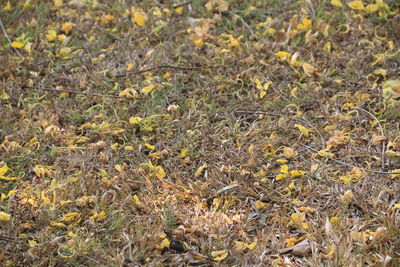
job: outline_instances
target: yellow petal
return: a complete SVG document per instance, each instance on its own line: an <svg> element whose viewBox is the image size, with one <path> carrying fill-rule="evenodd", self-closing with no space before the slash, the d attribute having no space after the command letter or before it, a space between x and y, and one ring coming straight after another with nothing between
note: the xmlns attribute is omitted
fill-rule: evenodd
<svg viewBox="0 0 400 267"><path fill-rule="evenodd" d="M287 165L281 165L280 168L280 172L284 174L288 174L289 173L288 169L289 169Z"/></svg>
<svg viewBox="0 0 400 267"><path fill-rule="evenodd" d="M146 14L142 12L136 11L135 11L133 16L133 20L136 24L137 25L140 27L144 27L146 23L147 19L148 19Z"/></svg>
<svg viewBox="0 0 400 267"><path fill-rule="evenodd" d="M265 207L267 204L264 202L257 200L255 203L256 208L259 210Z"/></svg>
<svg viewBox="0 0 400 267"><path fill-rule="evenodd" d="M274 55L280 59L280 60L284 60L289 59L291 58L291 54L287 52L281 51L278 52Z"/></svg>
<svg viewBox="0 0 400 267"><path fill-rule="evenodd" d="M247 246L248 249L251 250L252 250L256 247L257 243L258 242L254 242L248 245Z"/></svg>
<svg viewBox="0 0 400 267"><path fill-rule="evenodd" d="M341 1L342 0L331 0L331 5L336 6L334 7L339 7L339 8L343 7L343 5Z"/></svg>
<svg viewBox="0 0 400 267"><path fill-rule="evenodd" d="M4 212L0 212L0 220L1 222L5 222L10 221L11 217L12 216Z"/></svg>
<svg viewBox="0 0 400 267"><path fill-rule="evenodd" d="M196 177L200 176L203 172L206 167L207 169L207 164L205 164L203 165L197 169L194 175Z"/></svg>
<svg viewBox="0 0 400 267"><path fill-rule="evenodd" d="M366 6L366 10L371 13L375 12L379 9L379 5L377 4L370 4Z"/></svg>
<svg viewBox="0 0 400 267"><path fill-rule="evenodd" d="M163 240L160 245L161 250L162 249L170 246L170 242L168 238L167 238L163 239Z"/></svg>
<svg viewBox="0 0 400 267"><path fill-rule="evenodd" d="M215 261L222 261L224 259L228 256L228 251L226 250L222 250L220 251L215 251L211 252L211 254L214 258Z"/></svg>
<svg viewBox="0 0 400 267"><path fill-rule="evenodd" d="M304 136L308 137L309 135L309 130L305 127L301 125L297 124L293 125L297 128L298 128L298 129Z"/></svg>
<svg viewBox="0 0 400 267"><path fill-rule="evenodd" d="M350 8L354 10L358 10L361 11L365 10L365 8L363 2L359 0L355 0L357 1L352 1L348 3L347 3Z"/></svg>
<svg viewBox="0 0 400 267"><path fill-rule="evenodd" d="M155 85L149 85L145 87L140 91L144 94L147 95L151 92L152 92L155 87Z"/></svg>
<svg viewBox="0 0 400 267"><path fill-rule="evenodd" d="M66 34L69 34L72 30L74 26L75 25L71 22L65 22L67 23L63 23L61 27L62 31Z"/></svg>
<svg viewBox="0 0 400 267"><path fill-rule="evenodd" d="M0 176L2 176L7 173L7 172L9 169L6 163L5 162L1 168L0 166Z"/></svg>
<svg viewBox="0 0 400 267"><path fill-rule="evenodd" d="M3 7L2 11L7 12L11 11L11 6L10 1L8 1L4 8Z"/></svg>
<svg viewBox="0 0 400 267"><path fill-rule="evenodd" d="M140 117L132 117L129 119L129 123L135 125L135 124L139 124L143 119Z"/></svg>
<svg viewBox="0 0 400 267"><path fill-rule="evenodd" d="M21 42L16 41L12 42L11 46L14 48L23 48L24 46L25 45Z"/></svg>

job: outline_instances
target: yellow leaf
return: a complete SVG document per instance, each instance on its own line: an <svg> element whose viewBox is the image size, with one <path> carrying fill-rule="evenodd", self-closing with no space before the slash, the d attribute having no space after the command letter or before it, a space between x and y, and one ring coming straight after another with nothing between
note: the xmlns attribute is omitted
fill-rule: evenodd
<svg viewBox="0 0 400 267"><path fill-rule="evenodd" d="M96 213L94 215L90 217L90 219L92 222L95 221L101 222L102 221L106 218L106 213L103 211L99 212L101 213L94 212Z"/></svg>
<svg viewBox="0 0 400 267"><path fill-rule="evenodd" d="M51 42L55 40L57 38L57 34L56 31L52 30L48 30L46 37L47 40Z"/></svg>
<svg viewBox="0 0 400 267"><path fill-rule="evenodd" d="M347 191L342 195L340 195L341 202L344 204L349 204L353 199L353 195L352 191L349 190Z"/></svg>
<svg viewBox="0 0 400 267"><path fill-rule="evenodd" d="M297 30L307 30L311 29L312 25L312 21L310 19L304 18L301 23L296 26Z"/></svg>
<svg viewBox="0 0 400 267"><path fill-rule="evenodd" d="M71 183L75 183L80 179L78 177L70 177L66 180Z"/></svg>
<svg viewBox="0 0 400 267"><path fill-rule="evenodd" d="M388 72L387 70L380 68L378 68L373 71L373 72L375 75L379 75L386 76Z"/></svg>
<svg viewBox="0 0 400 267"><path fill-rule="evenodd" d="M298 210L302 212L314 212L315 210L316 209L306 206L302 207L299 207Z"/></svg>
<svg viewBox="0 0 400 267"><path fill-rule="evenodd" d="M257 200L255 203L256 208L259 210L265 207L267 204L264 202Z"/></svg>
<svg viewBox="0 0 400 267"><path fill-rule="evenodd" d="M7 3L3 9L2 10L2 11L7 12L11 11L11 6L10 1L7 1Z"/></svg>
<svg viewBox="0 0 400 267"><path fill-rule="evenodd" d="M135 11L133 15L133 19L134 23L140 27L144 27L148 19L146 14L143 12Z"/></svg>
<svg viewBox="0 0 400 267"><path fill-rule="evenodd" d="M138 196L135 194L133 197L133 201L135 205L142 206L143 204L140 200Z"/></svg>
<svg viewBox="0 0 400 267"><path fill-rule="evenodd" d="M134 147L132 146L125 146L124 149L126 151L133 151L134 149Z"/></svg>
<svg viewBox="0 0 400 267"><path fill-rule="evenodd" d="M62 47L59 51L57 55L59 57L63 57L69 55L72 51L72 49L68 47Z"/></svg>
<svg viewBox="0 0 400 267"><path fill-rule="evenodd" d="M288 172L289 169L287 165L281 165L280 168L280 172L284 174L289 174L289 170Z"/></svg>
<svg viewBox="0 0 400 267"><path fill-rule="evenodd" d="M207 169L207 164L205 164L203 165L197 169L194 175L194 177L196 177L200 176L203 172L206 167Z"/></svg>
<svg viewBox="0 0 400 267"><path fill-rule="evenodd" d="M155 85L149 85L145 87L140 91L144 94L147 95L152 92L155 87Z"/></svg>
<svg viewBox="0 0 400 267"><path fill-rule="evenodd" d="M333 216L335 217L331 217L329 221L333 224L338 224L340 220L340 218L338 217Z"/></svg>
<svg viewBox="0 0 400 267"><path fill-rule="evenodd" d="M211 254L214 258L215 261L222 261L224 259L228 256L228 251L226 250L222 250L220 251L215 251L211 252Z"/></svg>
<svg viewBox="0 0 400 267"><path fill-rule="evenodd" d="M2 176L7 173L7 172L9 169L6 163L5 162L1 168L0 166L0 176Z"/></svg>
<svg viewBox="0 0 400 267"><path fill-rule="evenodd" d="M170 242L168 238L167 238L163 239L163 240L160 245L160 249L162 249L170 246Z"/></svg>
<svg viewBox="0 0 400 267"><path fill-rule="evenodd" d="M365 10L365 8L363 2L359 0L355 0L357 1L352 1L346 4L351 8L351 9L361 11Z"/></svg>
<svg viewBox="0 0 400 267"><path fill-rule="evenodd" d="M0 180L11 181L13 181L17 179L17 177L10 177L0 176Z"/></svg>
<svg viewBox="0 0 400 267"><path fill-rule="evenodd" d="M182 15L184 9L183 6L181 7L175 8L174 10L178 15Z"/></svg>
<svg viewBox="0 0 400 267"><path fill-rule="evenodd" d="M400 209L400 203L398 203L394 205L391 209L393 211L397 210L395 209Z"/></svg>
<svg viewBox="0 0 400 267"><path fill-rule="evenodd" d="M103 15L101 18L101 24L107 25L112 23L113 22L115 18L114 16L110 14L105 14L107 15Z"/></svg>
<svg viewBox="0 0 400 267"><path fill-rule="evenodd" d="M288 60L290 59L292 55L290 53L282 51L280 51L276 53L275 56L277 57L281 60Z"/></svg>
<svg viewBox="0 0 400 267"><path fill-rule="evenodd" d="M247 244L247 248L250 250L252 250L257 246L257 242L254 242L248 245Z"/></svg>
<svg viewBox="0 0 400 267"><path fill-rule="evenodd" d="M189 150L186 148L184 149L182 149L180 153L180 157L183 158L185 158Z"/></svg>
<svg viewBox="0 0 400 267"><path fill-rule="evenodd" d="M293 170L291 171L290 172L291 177L295 177L300 176L306 173L304 171L294 170Z"/></svg>
<svg viewBox="0 0 400 267"><path fill-rule="evenodd" d="M288 174L284 174L283 173L276 175L275 179L277 180L277 181L282 179L288 176L286 175Z"/></svg>
<svg viewBox="0 0 400 267"><path fill-rule="evenodd" d="M329 149L324 149L319 151L318 150L318 155L322 157L328 157L332 158L336 156L331 152L329 152Z"/></svg>
<svg viewBox="0 0 400 267"><path fill-rule="evenodd" d="M243 242L239 241L236 241L235 244L235 250L238 251L242 251L246 249L247 248L247 244Z"/></svg>
<svg viewBox="0 0 400 267"><path fill-rule="evenodd" d="M328 254L327 252L326 257L330 260L332 260L334 256L335 252L335 247L333 246L329 246L328 250Z"/></svg>
<svg viewBox="0 0 400 267"><path fill-rule="evenodd" d="M309 76L316 75L318 76L319 74L318 70L314 67L311 65L307 63L303 63L302 67L305 74Z"/></svg>
<svg viewBox="0 0 400 267"><path fill-rule="evenodd" d="M204 44L204 43L203 39L195 39L197 40L193 40L194 45L198 48L202 47Z"/></svg>
<svg viewBox="0 0 400 267"><path fill-rule="evenodd" d="M265 31L269 34L272 35L276 33L276 30L273 28L269 28Z"/></svg>
<svg viewBox="0 0 400 267"><path fill-rule="evenodd" d="M287 163L289 161L285 159L277 159L276 162L283 164Z"/></svg>
<svg viewBox="0 0 400 267"><path fill-rule="evenodd" d="M61 28L64 33L68 35L72 30L74 26L75 25L71 22L67 22L62 24Z"/></svg>
<svg viewBox="0 0 400 267"><path fill-rule="evenodd" d="M63 7L63 0L54 0L54 4L56 8L59 8Z"/></svg>
<svg viewBox="0 0 400 267"><path fill-rule="evenodd" d="M130 64L127 65L126 70L128 72L132 71L134 67L134 65L130 63Z"/></svg>
<svg viewBox="0 0 400 267"><path fill-rule="evenodd" d="M21 42L16 41L12 42L11 46L14 48L23 48L24 46L25 45Z"/></svg>
<svg viewBox="0 0 400 267"><path fill-rule="evenodd" d="M284 147L283 150L283 155L287 158L292 158L296 156L297 156L298 152L293 149L289 147Z"/></svg>
<svg viewBox="0 0 400 267"><path fill-rule="evenodd" d="M366 11L367 11L371 13L375 12L379 9L379 5L377 4L370 4L366 6Z"/></svg>
<svg viewBox="0 0 400 267"><path fill-rule="evenodd" d="M132 117L129 119L129 123L135 125L135 124L139 124L143 119L140 117Z"/></svg>
<svg viewBox="0 0 400 267"><path fill-rule="evenodd" d="M343 7L343 5L341 1L342 0L331 0L331 5L336 6L334 7L339 7L339 8Z"/></svg>
<svg viewBox="0 0 400 267"><path fill-rule="evenodd" d="M120 97L124 96L128 98L134 98L138 96L138 92L135 89L131 88L127 88L125 89L119 93L119 94Z"/></svg>
<svg viewBox="0 0 400 267"><path fill-rule="evenodd" d="M400 169L397 169L390 172L398 173L396 174L391 174L391 178L400 178Z"/></svg>
<svg viewBox="0 0 400 267"><path fill-rule="evenodd" d="M305 127L301 125L297 124L293 125L297 128L298 128L298 129L304 136L308 137L309 135L309 130Z"/></svg>
<svg viewBox="0 0 400 267"><path fill-rule="evenodd" d="M5 222L10 221L11 217L12 216L4 212L0 212L0 222Z"/></svg>
<svg viewBox="0 0 400 267"><path fill-rule="evenodd" d="M332 52L331 51L331 41L330 43L329 41L325 43L324 46L324 50L328 53Z"/></svg>
<svg viewBox="0 0 400 267"><path fill-rule="evenodd" d="M156 150L155 149L155 147L153 145L146 143L144 144L146 148L150 149L152 151Z"/></svg>
<svg viewBox="0 0 400 267"><path fill-rule="evenodd" d="M114 166L115 168L118 172L122 172L122 170L123 170L121 165L119 164L117 164Z"/></svg>
<svg viewBox="0 0 400 267"><path fill-rule="evenodd" d="M62 219L63 221L68 222L79 222L80 220L81 214L76 212L73 212L65 214L63 218Z"/></svg>
<svg viewBox="0 0 400 267"><path fill-rule="evenodd" d="M240 46L240 42L239 39L235 38L231 35L229 35L230 42L229 46L232 47L236 47Z"/></svg>
<svg viewBox="0 0 400 267"><path fill-rule="evenodd" d="M53 221L50 221L50 226L57 227L61 227L59 228L63 227L66 227L66 225L62 223Z"/></svg>
<svg viewBox="0 0 400 267"><path fill-rule="evenodd" d="M159 179L161 180L162 179L166 176L166 173L164 169L160 166L156 166L154 169L155 173L155 176Z"/></svg>

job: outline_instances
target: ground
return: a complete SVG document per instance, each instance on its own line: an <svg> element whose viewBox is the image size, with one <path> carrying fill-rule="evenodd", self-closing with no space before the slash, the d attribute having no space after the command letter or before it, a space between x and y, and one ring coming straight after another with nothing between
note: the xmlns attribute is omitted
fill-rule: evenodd
<svg viewBox="0 0 400 267"><path fill-rule="evenodd" d="M301 1L277 0L109 1L101 0L7 1L1 2L0 69L0 262L2 266L215 266L398 266L400 262L400 46L400 2L393 0L307 0Z"/></svg>

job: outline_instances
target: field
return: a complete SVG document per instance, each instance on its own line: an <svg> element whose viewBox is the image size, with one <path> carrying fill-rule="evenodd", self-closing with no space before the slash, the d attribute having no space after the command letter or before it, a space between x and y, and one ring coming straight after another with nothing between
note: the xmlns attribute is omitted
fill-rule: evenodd
<svg viewBox="0 0 400 267"><path fill-rule="evenodd" d="M2 0L0 11L0 266L400 266L400 2L396 0L195 0L191 1L153 0L140 1L72 0Z"/></svg>

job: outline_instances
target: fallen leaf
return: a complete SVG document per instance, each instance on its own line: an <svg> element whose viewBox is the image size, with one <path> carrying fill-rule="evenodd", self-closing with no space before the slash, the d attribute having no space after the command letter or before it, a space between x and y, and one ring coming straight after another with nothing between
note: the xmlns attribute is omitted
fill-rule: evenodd
<svg viewBox="0 0 400 267"><path fill-rule="evenodd" d="M280 254L287 254L289 253L295 256L298 256L303 257L308 255L311 251L311 246L309 241L307 240L309 239L304 239L304 240L295 245L291 247L280 250Z"/></svg>

